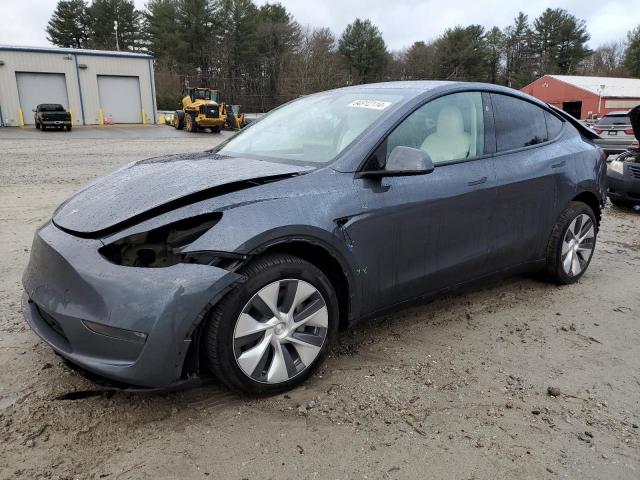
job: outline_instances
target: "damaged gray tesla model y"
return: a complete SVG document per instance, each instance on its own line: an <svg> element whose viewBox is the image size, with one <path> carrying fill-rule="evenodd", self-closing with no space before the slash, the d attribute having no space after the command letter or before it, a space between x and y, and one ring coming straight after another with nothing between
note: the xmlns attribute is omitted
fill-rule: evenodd
<svg viewBox="0 0 640 480"><path fill-rule="evenodd" d="M604 197L605 164L601 150L591 141L597 135L561 112L519 92L493 85L451 82L397 82L351 87L306 96L278 108L211 151L136 161L95 180L67 200L37 232L24 278L24 314L32 329L70 364L110 384L145 389L168 389L194 384L208 372L236 391L265 395L289 389L307 379L322 361L339 328L410 302L451 290L472 281L538 269L560 285L575 282L585 273L593 254Z"/></svg>

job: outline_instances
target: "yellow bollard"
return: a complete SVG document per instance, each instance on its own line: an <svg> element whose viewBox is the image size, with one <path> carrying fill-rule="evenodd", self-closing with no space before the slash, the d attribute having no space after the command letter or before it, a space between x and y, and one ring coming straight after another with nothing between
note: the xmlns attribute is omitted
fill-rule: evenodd
<svg viewBox="0 0 640 480"><path fill-rule="evenodd" d="M71 119L71 124L73 127L74 122L74 118L73 111L72 109L69 109L69 111Z"/></svg>
<svg viewBox="0 0 640 480"><path fill-rule="evenodd" d="M103 110L101 109L99 109L99 122L102 127L104 124L104 117Z"/></svg>
<svg viewBox="0 0 640 480"><path fill-rule="evenodd" d="M142 109L142 124L145 125L146 125L146 115L144 109Z"/></svg>
<svg viewBox="0 0 640 480"><path fill-rule="evenodd" d="M165 116L163 114L159 114L158 119L158 123L161 124L165 124Z"/></svg>
<svg viewBox="0 0 640 480"><path fill-rule="evenodd" d="M23 112L21 108L19 108L19 118L20 126L21 128L25 126L24 119L24 117Z"/></svg>

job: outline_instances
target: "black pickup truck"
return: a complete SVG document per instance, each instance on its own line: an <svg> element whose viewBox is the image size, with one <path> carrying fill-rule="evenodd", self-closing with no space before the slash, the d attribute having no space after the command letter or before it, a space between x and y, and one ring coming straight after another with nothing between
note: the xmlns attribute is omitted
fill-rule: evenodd
<svg viewBox="0 0 640 480"><path fill-rule="evenodd" d="M65 110L63 106L59 104L40 104L33 110L35 113L34 119L36 128L44 131L48 128L63 128L69 131L72 129L72 123L71 114Z"/></svg>

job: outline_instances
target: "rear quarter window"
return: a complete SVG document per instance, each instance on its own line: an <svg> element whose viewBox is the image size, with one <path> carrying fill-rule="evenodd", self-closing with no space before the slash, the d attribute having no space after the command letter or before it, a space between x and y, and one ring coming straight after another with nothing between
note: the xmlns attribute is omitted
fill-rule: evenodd
<svg viewBox="0 0 640 480"><path fill-rule="evenodd" d="M554 139L559 135L563 125L563 121L562 121L557 117L549 112L545 111L544 113L545 117L548 135L548 139Z"/></svg>
<svg viewBox="0 0 640 480"><path fill-rule="evenodd" d="M549 138L545 116L545 110L531 103L508 95L491 94L495 122L496 146L498 152L511 150L534 145L547 141Z"/></svg>

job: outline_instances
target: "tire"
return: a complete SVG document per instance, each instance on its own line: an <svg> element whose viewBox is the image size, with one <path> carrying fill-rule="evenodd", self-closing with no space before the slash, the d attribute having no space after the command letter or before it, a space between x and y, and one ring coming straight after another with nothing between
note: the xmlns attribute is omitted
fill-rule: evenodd
<svg viewBox="0 0 640 480"><path fill-rule="evenodd" d="M198 127L193 115L189 114L185 114L185 122L184 120L186 130L191 133L194 133L198 131Z"/></svg>
<svg viewBox="0 0 640 480"><path fill-rule="evenodd" d="M214 133L220 133L221 129L221 127L219 126L214 126L216 127L211 127L211 132Z"/></svg>
<svg viewBox="0 0 640 480"><path fill-rule="evenodd" d="M182 130L184 127L184 111L180 110L181 111L175 111L174 114L174 127L178 130Z"/></svg>
<svg viewBox="0 0 640 480"><path fill-rule="evenodd" d="M247 277L247 281L227 294L210 312L203 336L203 349L209 370L222 382L234 391L251 395L271 395L288 390L304 382L322 362L337 332L339 311L334 290L327 277L315 266L297 257L285 254L270 254L256 259L242 269L241 273ZM277 305L278 316L274 315L263 298L276 299L271 303ZM287 310L291 306L289 315L281 312L281 308ZM307 298L299 302L295 302L299 298Z"/></svg>
<svg viewBox="0 0 640 480"><path fill-rule="evenodd" d="M65 127L66 131L69 132L72 130L72 126L70 125L69 125Z"/></svg>
<svg viewBox="0 0 640 480"><path fill-rule="evenodd" d="M609 199L613 205L623 208L626 207L630 207L631 205L631 203L624 200L615 199L611 197L609 197Z"/></svg>
<svg viewBox="0 0 640 480"><path fill-rule="evenodd" d="M35 128L39 130L41 129L39 128L41 128L39 123L37 121L35 124Z"/></svg>
<svg viewBox="0 0 640 480"><path fill-rule="evenodd" d="M43 125L41 125L41 131L43 131L43 132L47 130L47 126Z"/></svg>
<svg viewBox="0 0 640 480"><path fill-rule="evenodd" d="M565 285L577 282L586 271L592 258L596 243L598 230L597 223L593 210L587 205L581 202L573 201L561 214L552 231L546 250L546 271L548 279L555 283Z"/></svg>

